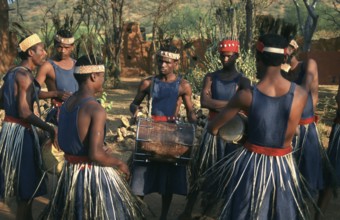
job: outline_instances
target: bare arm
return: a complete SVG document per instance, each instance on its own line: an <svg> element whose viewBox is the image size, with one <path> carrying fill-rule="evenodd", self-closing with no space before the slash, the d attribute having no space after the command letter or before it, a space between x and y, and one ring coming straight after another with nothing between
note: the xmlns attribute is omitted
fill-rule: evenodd
<svg viewBox="0 0 340 220"><path fill-rule="evenodd" d="M1 87L0 90L0 109L1 109L5 108L3 106L3 87Z"/></svg>
<svg viewBox="0 0 340 220"><path fill-rule="evenodd" d="M116 167L122 172L127 175L127 179L130 175L130 173L127 165L121 160L117 158L113 157L106 153L103 148L104 144L104 128L106 120L106 113L104 109L97 103L91 105L89 112L91 112L90 126L88 131L89 149L89 155L90 160L102 166Z"/></svg>
<svg viewBox="0 0 340 220"><path fill-rule="evenodd" d="M230 120L241 110L243 110L247 112L249 107L251 104L252 97L251 90L249 89L244 89L246 90L241 90L236 93L229 102L229 104L223 108L219 114L208 124L208 131L214 135L217 135L219 129L226 123Z"/></svg>
<svg viewBox="0 0 340 220"><path fill-rule="evenodd" d="M338 90L335 98L337 105L337 115L339 115L340 117L340 82L339 80Z"/></svg>
<svg viewBox="0 0 340 220"><path fill-rule="evenodd" d="M146 79L141 82L138 88L137 93L134 99L130 105L130 112L135 116L137 115L139 107L142 102L147 94L149 93L151 82L151 78L147 79Z"/></svg>
<svg viewBox="0 0 340 220"><path fill-rule="evenodd" d="M190 85L186 80L182 79L181 81L179 93L182 98L184 104L186 109L187 117L189 122L194 123L195 123L197 119L193 108L193 104L191 99L192 95L192 89ZM178 105L178 102L177 103Z"/></svg>
<svg viewBox="0 0 340 220"><path fill-rule="evenodd" d="M212 99L211 84L212 86L212 73L208 73L205 77L203 83L203 87L201 93L201 107L203 108L207 108L215 111L219 111L225 106L228 104L228 101Z"/></svg>
<svg viewBox="0 0 340 220"><path fill-rule="evenodd" d="M58 98L62 100L66 100L71 94L70 92L64 91L57 91L57 90L55 82L55 75L53 67L49 62L45 62L39 69L37 74L36 79L39 83L41 86L45 84L46 83L48 89L47 93L46 91L40 91L39 96L40 99L54 98Z"/></svg>
<svg viewBox="0 0 340 220"><path fill-rule="evenodd" d="M30 106L32 105L34 100L32 99L31 94L33 94L33 80L27 72L23 71L18 71L17 76L16 74L17 94L17 99L18 111L19 117L31 124L49 132L52 136L54 139L55 132L53 127L49 125L34 114Z"/></svg>
<svg viewBox="0 0 340 220"><path fill-rule="evenodd" d="M313 108L316 109L316 106L318 102L318 88L319 84L318 79L318 69L317 64L314 59L310 59L307 61L306 72L306 77L303 86L306 90L311 92L313 100Z"/></svg>

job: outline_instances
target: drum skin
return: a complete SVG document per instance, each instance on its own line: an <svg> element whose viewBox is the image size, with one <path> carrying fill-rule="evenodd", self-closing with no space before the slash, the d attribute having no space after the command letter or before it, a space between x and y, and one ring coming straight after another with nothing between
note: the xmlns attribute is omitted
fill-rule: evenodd
<svg viewBox="0 0 340 220"><path fill-rule="evenodd" d="M138 122L136 140L136 144L135 161L141 161L148 162L153 160L167 162L176 163L180 162L182 163L186 163L185 160L190 160L191 149L193 145L195 135L195 129L193 125L189 123L181 123L159 122L155 122L150 119L141 118Z"/></svg>
<svg viewBox="0 0 340 220"><path fill-rule="evenodd" d="M49 137L44 143L41 150L44 169L50 173L60 175L64 162L64 152L60 149L55 146L53 142Z"/></svg>
<svg viewBox="0 0 340 220"><path fill-rule="evenodd" d="M246 133L247 118L244 114L238 113L235 117L225 124L219 129L218 135L224 140L228 142L234 143L238 143L242 140L243 140Z"/></svg>

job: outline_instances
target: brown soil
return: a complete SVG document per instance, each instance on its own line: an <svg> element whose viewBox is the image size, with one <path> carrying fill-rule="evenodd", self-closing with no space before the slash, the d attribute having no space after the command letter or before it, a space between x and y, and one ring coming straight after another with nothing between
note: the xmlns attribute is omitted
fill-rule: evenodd
<svg viewBox="0 0 340 220"><path fill-rule="evenodd" d="M115 142L116 132L117 128L121 126L121 117L130 117L129 106L136 93L140 78L122 78L120 83L116 89L110 89L108 85L105 90L108 96L106 99L112 101L112 109L108 111L108 117L107 124L108 132L107 141L109 146L115 151L116 155L126 160L130 157L133 147L122 147ZM321 117L321 122L325 123L324 125L320 125L324 143L326 147L330 129L331 120L334 116L334 110L335 106L334 97L337 87L335 86L320 86L320 99L318 109L318 113ZM159 218L161 207L161 197L155 193L145 197L144 201L145 201L151 211L146 213L147 219L150 220L155 220ZM183 210L187 199L183 196L177 196L175 195L169 211L168 220L175 220ZM7 220L15 219L15 200L9 202L9 206L1 202L0 203L0 219ZM332 200L325 215L324 219L331 220L340 219L340 213L338 210L340 206L340 198ZM34 219L36 219L48 202L49 195L36 198L33 203L33 211ZM56 177L49 175L49 186L55 185ZM200 213L199 205L196 205L193 216L198 216Z"/></svg>

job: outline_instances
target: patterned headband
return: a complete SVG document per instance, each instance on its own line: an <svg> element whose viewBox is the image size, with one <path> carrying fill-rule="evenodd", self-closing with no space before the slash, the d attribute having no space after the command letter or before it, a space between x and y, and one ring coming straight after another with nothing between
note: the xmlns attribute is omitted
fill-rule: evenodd
<svg viewBox="0 0 340 220"><path fill-rule="evenodd" d="M37 34L33 34L23 40L19 45L18 50L20 52L25 52L31 47L37 44L42 42L38 35Z"/></svg>
<svg viewBox="0 0 340 220"><path fill-rule="evenodd" d="M219 45L218 50L220 53L223 52L230 52L239 53L239 41L235 40L223 40L219 42Z"/></svg>
<svg viewBox="0 0 340 220"><path fill-rule="evenodd" d="M168 51L163 51L159 50L157 54L159 56L160 56L176 60L179 60L180 58L180 54L176 53L166 52Z"/></svg>
<svg viewBox="0 0 340 220"><path fill-rule="evenodd" d="M76 66L74 72L74 74L88 74L92 73L105 72L105 66L103 65L89 65L87 66Z"/></svg>
<svg viewBox="0 0 340 220"><path fill-rule="evenodd" d="M295 40L291 40L289 44L291 46L296 50L300 47L299 46Z"/></svg>
<svg viewBox="0 0 340 220"><path fill-rule="evenodd" d="M75 40L74 37L68 38L64 38L60 36L57 34L56 34L54 38L57 42L67 44L73 44Z"/></svg>
<svg viewBox="0 0 340 220"><path fill-rule="evenodd" d="M282 48L268 47L264 47L266 46L262 43L264 42L258 41L257 44L256 49L260 52L262 53L263 52L273 53L280 54L284 55L287 54L287 48Z"/></svg>

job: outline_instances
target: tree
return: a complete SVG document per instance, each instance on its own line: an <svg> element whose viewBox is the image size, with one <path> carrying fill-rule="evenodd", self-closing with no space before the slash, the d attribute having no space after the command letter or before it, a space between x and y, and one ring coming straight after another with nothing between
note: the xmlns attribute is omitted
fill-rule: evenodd
<svg viewBox="0 0 340 220"><path fill-rule="evenodd" d="M17 41L16 37L14 33L10 31L9 14L10 9L8 4L8 0L0 0L0 46L1 44L0 51L1 56L0 63L0 73L5 73L10 67L12 65L17 53Z"/></svg>
<svg viewBox="0 0 340 220"><path fill-rule="evenodd" d="M299 27L304 39L303 50L304 51L306 52L310 50L313 35L316 29L319 16L316 14L315 9L318 2L318 0L313 0L312 4L311 2L310 4L308 0L303 0L303 2L308 13L305 21L303 23L303 19L301 15L301 11L300 6L297 0L293 0L294 3L296 7L296 9L298 20Z"/></svg>

